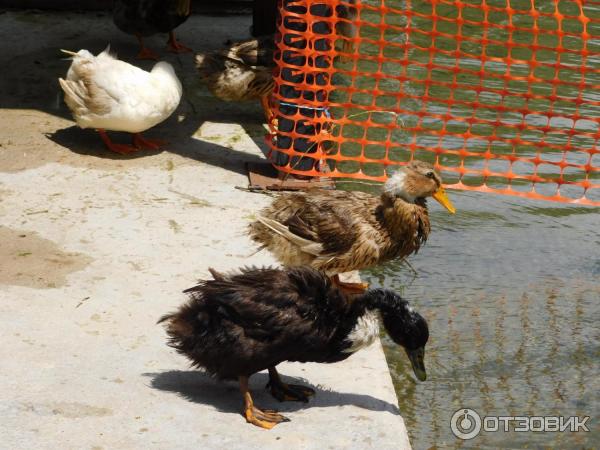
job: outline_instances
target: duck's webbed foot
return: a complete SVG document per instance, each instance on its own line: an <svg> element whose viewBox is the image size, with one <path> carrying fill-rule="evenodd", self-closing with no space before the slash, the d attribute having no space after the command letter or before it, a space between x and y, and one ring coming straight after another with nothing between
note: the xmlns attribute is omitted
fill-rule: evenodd
<svg viewBox="0 0 600 450"><path fill-rule="evenodd" d="M134 133L133 136L133 145L138 149L148 148L152 150L159 150L161 146L165 145L166 141L161 140L157 139L151 139L143 137L140 133Z"/></svg>
<svg viewBox="0 0 600 450"><path fill-rule="evenodd" d="M286 401L295 401L308 402L310 397L314 395L315 391L311 388L302 385L284 384L276 370L274 367L269 369L269 377L270 379L266 386L274 397L281 402Z"/></svg>
<svg viewBox="0 0 600 450"><path fill-rule="evenodd" d="M181 53L192 52L192 49L189 48L182 44L178 41L177 40L173 31L172 30L169 34L169 38L167 42L168 51L172 52L173 53Z"/></svg>
<svg viewBox="0 0 600 450"><path fill-rule="evenodd" d="M140 45L140 50L137 56L135 57L139 60L153 60L158 61L159 57L156 53L144 46L142 35L136 34L136 38L137 38Z"/></svg>
<svg viewBox="0 0 600 450"><path fill-rule="evenodd" d="M253 406L245 406L244 411L244 415L247 422L262 428L268 429L272 428L279 423L285 422L289 422L290 419L280 414L273 410L261 410Z"/></svg>
<svg viewBox="0 0 600 450"><path fill-rule="evenodd" d="M100 136L106 147L110 150L121 155L125 155L136 152L137 148L133 146L124 144L120 144L112 142L112 141L104 129L97 129Z"/></svg>
<svg viewBox="0 0 600 450"><path fill-rule="evenodd" d="M247 422L259 427L267 429L270 429L279 423L288 422L291 420L286 417L273 410L261 410L254 406L248 387L248 377L239 377L240 389L244 398L243 414Z"/></svg>

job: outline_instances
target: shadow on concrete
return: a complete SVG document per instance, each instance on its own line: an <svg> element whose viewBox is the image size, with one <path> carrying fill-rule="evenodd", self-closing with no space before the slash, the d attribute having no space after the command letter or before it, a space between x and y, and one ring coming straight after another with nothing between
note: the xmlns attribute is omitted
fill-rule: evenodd
<svg viewBox="0 0 600 450"><path fill-rule="evenodd" d="M144 150L140 150L139 152L123 155L108 150L102 142L98 133L93 130L82 130L77 125L61 129L53 133L46 133L45 137L59 145L68 149L74 153L86 156L95 156L101 158L124 160L134 159L160 153L162 151ZM125 133L119 133L107 132L115 143L124 144L131 144L131 139L128 140Z"/></svg>
<svg viewBox="0 0 600 450"><path fill-rule="evenodd" d="M165 151L244 175L247 173L245 166L245 162L265 162L261 157L214 143L193 138L186 133L161 133L161 129L156 129L143 133L145 137L164 139L167 143L162 150L157 151L145 149L134 153L123 155L109 151L102 142L98 134L93 130L83 130L76 126L71 126L45 135L49 140L80 155L117 160L132 160L158 154ZM130 135L126 133L108 132L114 142L131 144Z"/></svg>
<svg viewBox="0 0 600 450"><path fill-rule="evenodd" d="M148 71L156 62L135 60L138 46L133 37L120 32L113 23L110 12L57 14L34 11L18 11L2 16L2 27L8 39L0 43L0 61L3 65L3 75L0 81L0 108L22 110L22 117L16 116L19 121L30 121L38 126L44 117L27 118L27 110L39 111L62 119L72 120L71 114L64 102L58 79L65 76L71 62L59 49L64 48L75 51L85 48L96 54L103 50L109 42L119 58ZM206 121L217 123L240 123L264 153L264 129L261 135L263 113L258 103L226 103L214 98L200 81L194 63L194 53L175 55L165 51L166 34L149 37L147 44L160 54L160 59L170 62L174 67L184 88L184 96L178 109L169 119L144 133L147 137L163 139L169 143L162 150L239 173L245 174L244 162L261 161L250 154L228 148L228 142L210 142L210 137L201 140L194 137L202 123ZM222 21L208 21L203 17L194 16L178 29L186 44L197 51L221 48L227 39L242 40L246 37L249 17L227 18L228 22L237 25L223 30ZM105 149L98 136L91 130L80 130L74 125L46 135L48 139L77 154L112 160L135 160L161 152L145 150L129 155L114 154ZM115 142L130 143L130 137L123 133L108 133ZM43 41L29 39L30 34L44 29ZM54 156L41 146L45 161L52 161ZM202 27L203 33L191 32ZM13 45L21 41L24 45Z"/></svg>
<svg viewBox="0 0 600 450"><path fill-rule="evenodd" d="M158 373L146 373L142 375L151 378L151 387L158 390L176 393L189 401L213 406L222 412L239 412L241 400L237 382L229 381L222 382L201 371L183 371L175 370ZM316 392L314 397L306 404L299 402L285 402L281 403L274 399L265 388L269 378L267 373L259 373L252 376L250 380L250 385L255 402L262 408L272 408L282 411L295 411L301 409L313 407L334 407L346 405L350 405L372 411L388 412L395 415L400 415L398 407L386 401L378 399L369 395L339 392L328 390L301 379L289 377L282 374L282 378L285 382L305 385L313 388Z"/></svg>

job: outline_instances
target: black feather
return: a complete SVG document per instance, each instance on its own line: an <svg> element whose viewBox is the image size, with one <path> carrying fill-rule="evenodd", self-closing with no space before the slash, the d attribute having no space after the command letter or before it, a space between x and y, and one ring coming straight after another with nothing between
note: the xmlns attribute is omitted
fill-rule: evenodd
<svg viewBox="0 0 600 450"><path fill-rule="evenodd" d="M412 328L409 318L418 314L411 311L404 300L391 291L375 290L349 300L323 273L307 267L281 269L248 267L227 275L213 274L215 280L207 280L188 290L190 298L177 312L162 317L159 322L166 322L170 345L192 360L195 366L205 368L208 372L221 378L233 378L247 376L286 361L315 362L336 362L347 358L351 354L348 350L352 343L347 339L359 319L367 310L380 310L385 322L395 319L407 325L404 329L393 323L393 335L419 334ZM398 343L397 336L391 337Z"/></svg>
<svg viewBox="0 0 600 450"><path fill-rule="evenodd" d="M169 32L186 21L190 14L189 0L115 0L113 6L113 20L116 25L121 31L131 34L138 34L142 36L149 36L160 32L164 33Z"/></svg>

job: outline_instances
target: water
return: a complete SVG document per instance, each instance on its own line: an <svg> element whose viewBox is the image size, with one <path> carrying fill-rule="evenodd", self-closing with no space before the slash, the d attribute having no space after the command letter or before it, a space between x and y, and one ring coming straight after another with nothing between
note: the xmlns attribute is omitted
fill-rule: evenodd
<svg viewBox="0 0 600 450"><path fill-rule="evenodd" d="M519 191L531 191L531 174L546 181L535 183L535 193L548 196L558 194L574 200L583 196L584 188L564 181L600 180L600 172L584 171L585 164L600 165L600 155L593 154L598 142L600 108L596 86L600 84L600 4L585 3L583 10L590 20L585 27L591 38L584 42L580 35L584 31L577 2L562 0L557 2L562 17L560 23L553 15L556 2L535 2L536 11L541 14L535 22L529 14L532 2L515 0L509 3L518 12L511 18L501 9L507 7L504 0L487 0L489 28L484 32L484 14L479 0L468 0L461 9L451 2L385 0L385 5L393 9L382 15L379 0L362 0L364 6L359 13L361 42L358 49L362 58L356 62L336 60L335 89L330 96L332 117L352 119L351 123L335 124L333 134L346 138L337 150L345 159L331 158L330 164L345 173L355 173L360 170L368 176L380 177L386 168L375 161L403 162L409 159L408 147L418 159L436 160L447 169L444 174L447 184L462 183L472 186L486 185L498 189L510 187ZM587 198L600 202L600 188L586 191ZM383 31L371 24L395 25ZM466 22L459 26L454 20L459 14ZM430 17L434 8L438 19L434 24ZM536 39L531 31L535 25L540 33ZM402 13L407 7L414 13L409 17ZM444 154L436 155L436 148L444 148ZM461 173L463 166L476 172ZM410 42L407 58L404 42ZM483 53L481 39L488 41ZM409 37L403 31L407 26L411 29ZM434 39L430 34L433 29L438 33ZM379 78L370 75L377 72L383 75ZM382 37L389 44L381 47ZM513 31L502 28L513 25Z"/></svg>
<svg viewBox="0 0 600 450"><path fill-rule="evenodd" d="M431 238L423 249L409 260L418 274L397 261L363 273L363 277L375 286L385 286L402 292L429 321L431 336L426 355L429 379L423 383L416 382L404 353L388 340L384 342L402 413L415 449L468 447L473 448L595 448L600 440L600 365L599 361L600 313L600 210L558 206L484 194L450 192L458 212L453 217L433 205ZM472 441L459 441L450 432L450 417L460 407L469 407L484 415L568 415L591 416L591 433L486 433Z"/></svg>
<svg viewBox="0 0 600 450"><path fill-rule="evenodd" d="M426 246L409 260L417 274L398 261L362 273L372 285L396 289L410 299L429 321L431 334L426 356L429 379L423 383L416 383L404 352L386 340L385 347L400 405L414 448L597 448L600 441L600 208L583 208L491 195L453 191L449 194L458 211L454 217L432 205L432 234ZM457 82L485 88L480 96L464 87L451 94L445 86L433 84L428 93L433 99L426 104L419 98L426 93L419 82L396 83L393 79L382 80L378 89L402 91L413 96L398 103L393 96L380 95L374 100L377 107L415 111L494 120L500 119L507 125L497 128L492 150L497 154L515 154L521 157L535 157L538 148L531 144L543 140L551 145L540 154L544 161L559 162L564 156L569 163L584 164L590 155L576 151L563 154L563 146L570 142L576 149L595 148L598 139L585 134L598 132L600 107L589 103L576 107L574 101L580 94L576 85L558 85L555 94L572 100L554 102L552 119L543 116L552 107L543 98L525 100L521 95L530 88L532 94L551 95L555 68L547 65L559 61L570 68L560 72L560 80L576 83L581 79L576 67L600 68L598 38L588 41L589 59L583 62L579 55L552 50L560 43L556 34L541 34L535 56L527 46L507 48L508 35L505 29L489 28L487 56L498 58L485 64L486 78L461 73ZM452 133L464 133L466 123L449 120L443 140L434 132L442 127L442 120L424 118L420 128L417 114L370 114L371 121L384 124L397 120L391 139L394 145L387 155L382 145L361 146L360 137L382 142L390 139L385 130L350 125L338 131L348 139L339 150L345 156L357 155L401 161L408 160L405 144L416 143L418 159L434 160L430 149L440 144L447 149L466 148L473 153L486 151L486 139L465 140ZM450 431L450 418L456 410L467 407L484 415L589 416L590 433L484 433L471 441L460 441ZM385 73L405 73L411 78L424 80L430 52L413 49L407 69L386 62L378 69ZM459 48L466 55L456 63L458 67L480 71L479 45L466 39ZM542 80L529 87L523 79L504 80L501 76L508 70L502 59L510 53L515 62L510 69L511 76L527 76L533 55L541 65L534 72ZM572 49L582 49L580 21L565 17L560 27L575 36L563 36L562 46ZM451 36L435 39L437 49L455 50L458 28L453 22L440 20L436 29ZM342 87L331 95L333 102L370 105L374 98L367 93L350 95ZM406 18L399 14L382 17L377 11L364 9L360 20L406 26ZM508 161L466 158L465 166L506 172ZM587 24L590 35L600 35L600 4L585 3L585 15L595 20ZM533 128L548 124L558 130L572 129L585 133L570 139L559 132L541 133ZM562 14L579 16L577 2L560 0L557 8ZM436 2L438 16L456 17L457 8L449 2ZM504 113L481 107L475 114L467 104L475 99L483 104L507 106ZM540 164L537 175L550 178L560 173L556 165ZM412 11L430 15L433 2L411 1ZM482 38L482 27L463 24L462 36ZM558 30L558 23L551 17L539 16L540 30ZM483 17L480 8L463 8L463 19L481 21ZM356 88L374 89L374 78L358 76L353 83ZM432 30L431 20L414 15L411 24L421 30ZM532 28L532 19L525 13L514 16L514 26ZM340 63L336 81L340 87L352 85L342 72L352 63ZM413 32L410 40L425 48L432 44L429 36ZM511 167L516 174L532 174L532 163L518 162ZM493 128L476 122L470 131L481 136L491 136ZM531 33L514 31L512 42L532 44ZM438 70L430 75L433 81L453 80L451 71ZM490 11L490 23L508 24L506 13ZM379 28L363 26L359 36L379 39ZM358 63L360 71L377 71L379 66L366 58ZM360 49L362 55L377 55L380 47L366 42ZM460 162L457 154L441 156L440 163L456 167ZM530 10L532 1L514 0L510 2L512 9ZM555 2L534 2L539 12L554 12ZM453 56L438 54L433 63L454 66ZM360 169L358 162L339 162L338 168L350 172ZM385 39L392 42L407 39L401 32L386 31ZM362 165L366 174L382 175L382 165ZM597 91L587 88L580 97L587 101L598 101ZM401 58L401 50L390 45L384 51L386 57ZM506 187L506 179L490 177L486 182L493 187ZM560 193L576 199L582 191L569 186ZM600 84L600 74L587 71L586 82ZM386 0L386 6L402 10L408 3ZM565 177L580 180L584 173L566 169ZM553 195L556 185L538 186L541 193ZM487 0L487 6L505 8L505 0ZM344 111L363 121L361 107ZM541 113L524 115L512 109L525 107ZM476 176L463 179L466 184L481 184L482 178ZM595 120L571 120L576 111ZM452 96L458 102L450 106L437 100ZM447 182L456 182L456 173L443 173ZM515 188L531 189L528 181L513 184ZM527 145L509 142L520 135ZM494 91L507 89L511 95L494 95ZM481 5L479 0L467 0L466 5ZM378 0L364 0L365 4L380 5ZM345 114L333 108L334 118ZM521 131L513 125L527 125Z"/></svg>

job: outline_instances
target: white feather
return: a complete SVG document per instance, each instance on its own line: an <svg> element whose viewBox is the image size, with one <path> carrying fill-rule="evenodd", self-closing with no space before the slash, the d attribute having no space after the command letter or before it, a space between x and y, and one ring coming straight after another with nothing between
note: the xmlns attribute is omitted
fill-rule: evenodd
<svg viewBox="0 0 600 450"><path fill-rule="evenodd" d="M385 191L393 196L399 197L410 203L414 203L415 197L407 193L405 185L406 174L403 170L399 170L392 175L386 182L384 186Z"/></svg>
<svg viewBox="0 0 600 450"><path fill-rule="evenodd" d="M261 216L257 216L257 220L270 229L280 235L299 247L303 252L318 256L322 256L323 248L322 244L303 238L291 232L286 226L275 220Z"/></svg>
<svg viewBox="0 0 600 450"><path fill-rule="evenodd" d="M69 106L78 125L82 128L93 128L138 133L146 130L162 122L172 114L179 104L182 93L182 88L172 66L165 62L159 62L148 72L113 57L107 49L95 57L86 50L80 50L74 57L65 80L59 80L65 94L65 100Z"/></svg>
<svg viewBox="0 0 600 450"><path fill-rule="evenodd" d="M351 346L343 352L352 353L369 346L379 337L379 322L377 313L372 311L368 311L359 318L355 326L350 333L347 338L351 343Z"/></svg>

